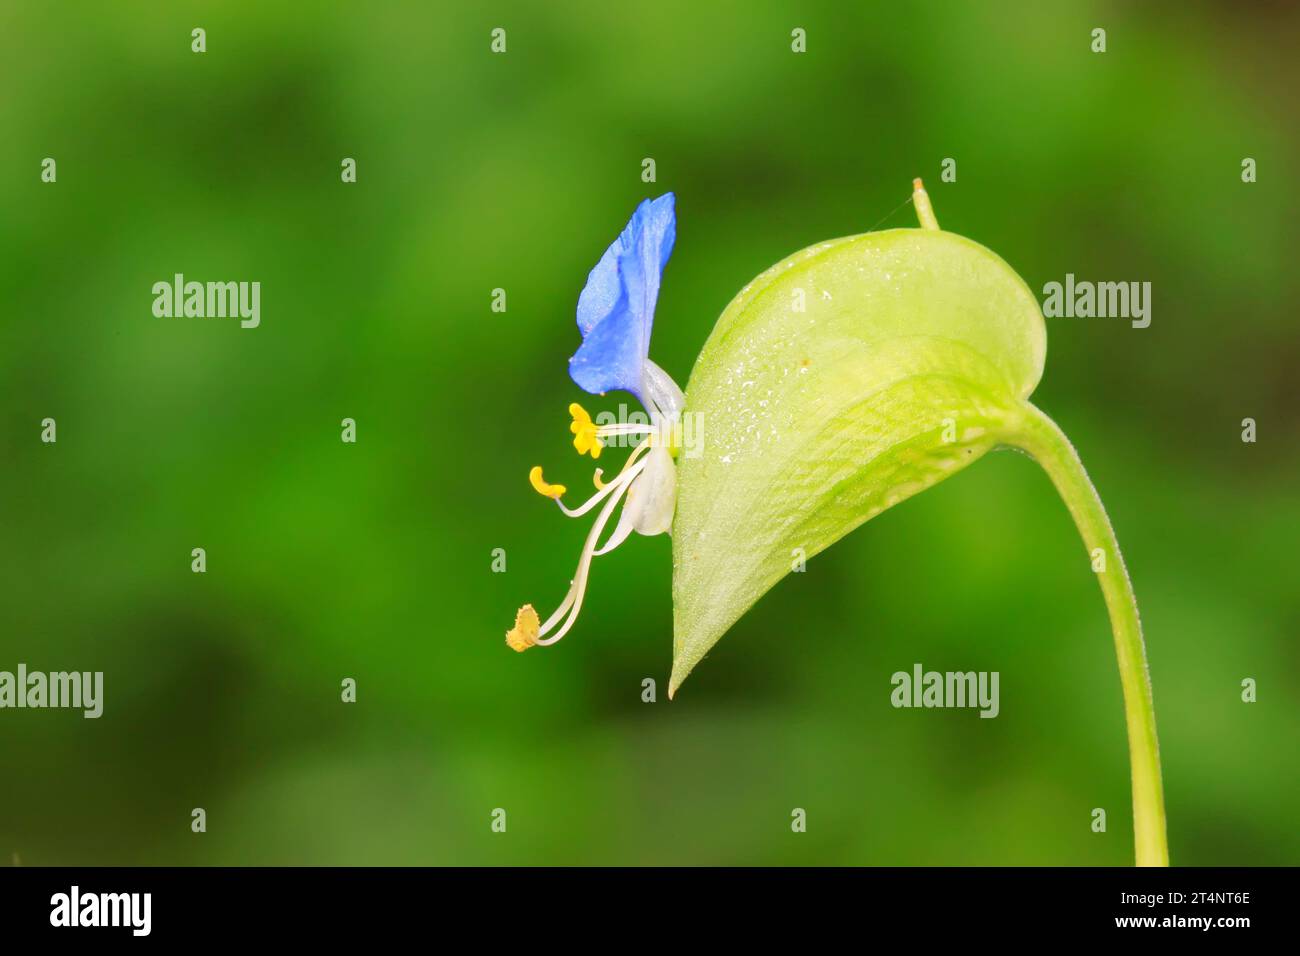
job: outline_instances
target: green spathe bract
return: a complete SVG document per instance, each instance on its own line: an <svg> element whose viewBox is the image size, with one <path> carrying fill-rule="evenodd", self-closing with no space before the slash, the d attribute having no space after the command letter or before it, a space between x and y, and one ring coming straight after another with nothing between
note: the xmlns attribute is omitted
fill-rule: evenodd
<svg viewBox="0 0 1300 956"><path fill-rule="evenodd" d="M1094 490L1064 434L1027 400L1042 375L1046 342L1038 301L1022 279L997 255L969 239L939 230L919 183L915 199L924 228L888 230L823 242L792 255L756 278L724 310L700 355L687 386L685 410L701 440L679 458L678 501L673 530L675 632L670 695L735 621L803 557L811 557L882 511L954 474L996 447L1020 447L1042 463L1074 516L1089 551L1101 547L1109 559L1099 576L1110 613L1126 701L1132 761L1138 863L1166 864L1163 805L1151 697L1135 603L1112 530Z"/></svg>
<svg viewBox="0 0 1300 956"><path fill-rule="evenodd" d="M953 473L999 443L1002 425L1039 381L1045 348L1044 322L1031 291L1001 259L970 240L948 233L904 228L827 242L796 254L764 273L725 309L689 378L686 412L695 414L702 437L701 455L680 458L680 492L674 529L676 633L673 684L678 684L729 626L792 567L792 549L813 556L875 514Z"/></svg>

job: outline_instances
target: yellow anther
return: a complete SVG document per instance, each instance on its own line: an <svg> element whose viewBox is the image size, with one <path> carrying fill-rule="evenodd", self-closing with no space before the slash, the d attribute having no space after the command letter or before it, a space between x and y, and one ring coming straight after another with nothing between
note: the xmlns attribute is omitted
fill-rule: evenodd
<svg viewBox="0 0 1300 956"><path fill-rule="evenodd" d="M571 430L576 433L580 425L588 425L592 423L590 416L582 406L576 402L569 405L569 412L573 419Z"/></svg>
<svg viewBox="0 0 1300 956"><path fill-rule="evenodd" d="M580 455L590 452L593 459L598 458L603 447L597 436L598 427L583 407L576 403L572 403L568 408L573 420L569 428L574 435L573 445Z"/></svg>
<svg viewBox="0 0 1300 956"><path fill-rule="evenodd" d="M591 431L584 431L576 435L573 442L574 447L580 455L590 452L592 459L598 459L603 448L602 444L595 436L594 426Z"/></svg>
<svg viewBox="0 0 1300 956"><path fill-rule="evenodd" d="M506 634L506 642L509 647L517 652L522 652L536 645L540 627L539 617L531 605L526 604L517 611L515 626Z"/></svg>
<svg viewBox="0 0 1300 956"><path fill-rule="evenodd" d="M541 466L534 466L529 473L529 480L535 491L546 497L557 499L563 495L567 489L562 485L547 483L543 478Z"/></svg>
<svg viewBox="0 0 1300 956"><path fill-rule="evenodd" d="M601 491L605 486L605 482L602 481L603 469L597 468L593 475L593 483L596 489Z"/></svg>

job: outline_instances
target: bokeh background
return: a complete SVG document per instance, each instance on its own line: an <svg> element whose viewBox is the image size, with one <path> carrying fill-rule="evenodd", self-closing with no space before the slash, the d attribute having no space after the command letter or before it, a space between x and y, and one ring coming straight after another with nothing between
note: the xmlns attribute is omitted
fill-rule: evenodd
<svg viewBox="0 0 1300 956"><path fill-rule="evenodd" d="M671 703L665 697L671 640L670 540L640 538L597 563L583 618L558 648L516 656L501 641L521 602L549 609L563 595L585 531L528 490L529 465L579 489L589 478L567 441L574 303L588 270L642 197L678 193L678 244L661 293L653 357L683 384L715 318L738 288L774 261L818 239L912 223L910 179L926 176L941 224L996 249L1036 289L1062 277L1153 282L1152 327L1099 319L1050 320L1047 371L1035 398L1074 439L1109 509L1130 565L1146 629L1164 764L1172 861L1183 864L1299 864L1300 627L1297 276L1297 12L1283 3L342 3L4 4L0 25L0 669L104 670L106 711L97 722L68 711L0 711L0 861L39 864L1128 864L1133 852L1120 688L1103 602L1064 507L1028 458L1000 453L874 520L777 587L724 639ZM918 661L930 669L1000 671L1002 715L891 709L889 675ZM196 280L260 280L263 324L153 317L151 285L179 271ZM341 158L357 158L358 183L340 183ZM190 573L191 548L207 549L208 573ZM489 53L492 28L507 29L507 54ZM1108 809L1108 833L1090 831L1092 807ZM57 419L58 444L39 442L44 417ZM358 703L340 703L342 678L358 681ZM58 160L57 184L39 182L45 156ZM958 160L957 182L938 181L942 158ZM1241 443L1242 418L1258 420L1258 443ZM206 808L208 832L190 832L191 808ZM358 421L356 445L339 441L344 416ZM1089 51L1093 27L1108 30L1107 53ZM1242 158L1258 160L1258 183L1240 181ZM807 809L808 833L791 833L793 807ZM192 28L207 29L207 53L190 52ZM1258 703L1240 701L1244 677L1258 680ZM495 807L508 810L507 834L490 832ZM659 681L659 702L641 702L645 677ZM793 28L807 30L807 53L790 52ZM642 158L656 159L657 183L641 182ZM496 287L507 289L507 313L489 310ZM506 549L507 573L491 572L493 548Z"/></svg>

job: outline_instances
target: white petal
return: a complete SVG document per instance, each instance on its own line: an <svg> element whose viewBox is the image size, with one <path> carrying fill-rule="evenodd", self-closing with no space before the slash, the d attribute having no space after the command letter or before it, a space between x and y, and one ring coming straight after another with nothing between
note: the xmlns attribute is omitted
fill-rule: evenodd
<svg viewBox="0 0 1300 956"><path fill-rule="evenodd" d="M629 491L629 498L624 514L635 509L633 520L635 530L642 535L653 536L670 530L675 510L676 494L675 464L669 451L661 445L655 445L648 453L645 470Z"/></svg>

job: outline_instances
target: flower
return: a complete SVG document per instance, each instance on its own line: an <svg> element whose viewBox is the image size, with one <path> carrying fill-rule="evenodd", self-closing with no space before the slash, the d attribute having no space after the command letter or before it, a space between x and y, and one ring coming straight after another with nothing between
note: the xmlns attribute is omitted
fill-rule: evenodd
<svg viewBox="0 0 1300 956"><path fill-rule="evenodd" d="M617 548L634 531L647 536L670 531L676 500L676 453L684 395L674 381L647 356L661 277L675 242L675 196L671 192L653 200L644 200L590 273L577 303L577 325L584 341L569 362L570 378L587 392L600 395L619 389L633 394L648 412L649 423L597 424L579 403L569 405L574 450L599 459L605 438L637 436L640 440L612 481L603 481L603 469L596 469L593 480L597 492L572 510L561 501L567 487L545 481L540 465L530 469L530 483L539 494L554 499L565 516L578 518L599 507L598 514L586 539L567 595L552 615L543 623L531 605L522 606L505 643L515 651L556 643L570 630L581 608L593 559ZM614 530L601 542L605 528L621 503L622 509Z"/></svg>

